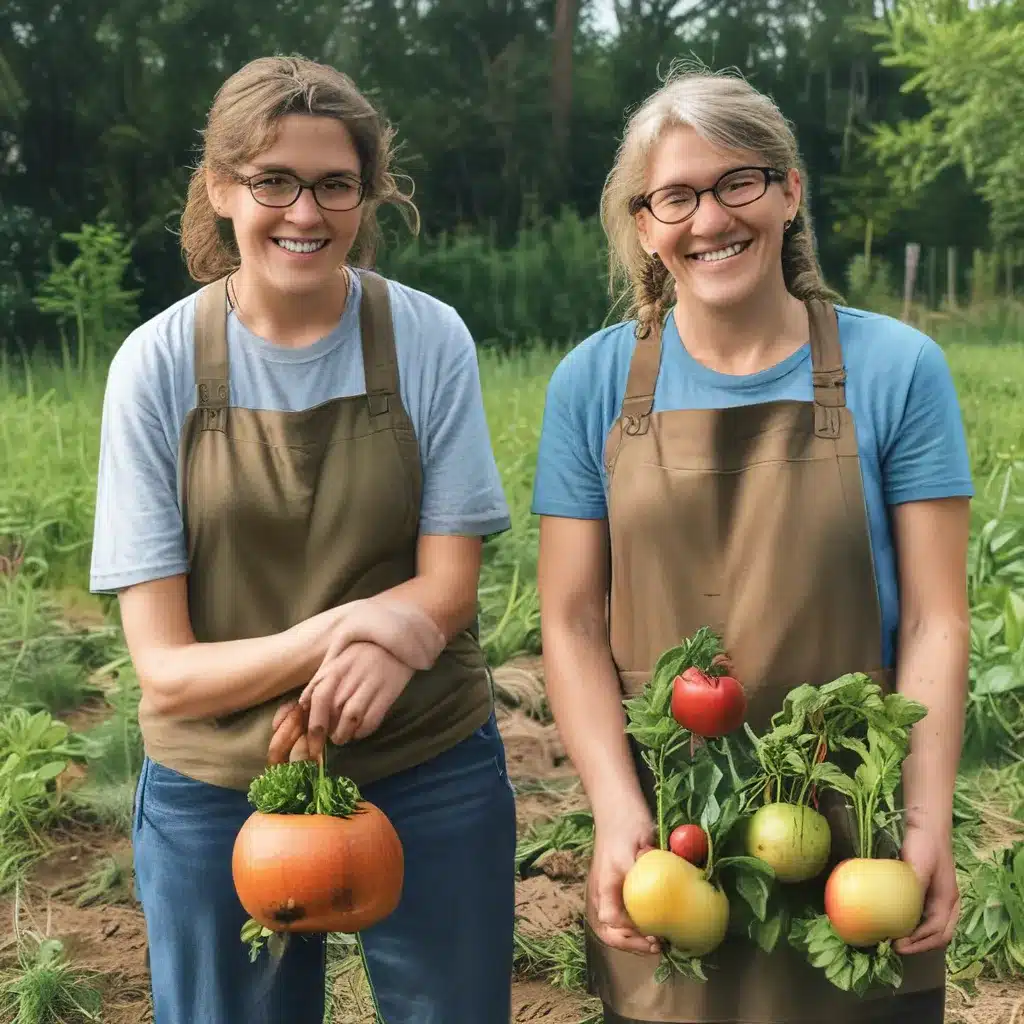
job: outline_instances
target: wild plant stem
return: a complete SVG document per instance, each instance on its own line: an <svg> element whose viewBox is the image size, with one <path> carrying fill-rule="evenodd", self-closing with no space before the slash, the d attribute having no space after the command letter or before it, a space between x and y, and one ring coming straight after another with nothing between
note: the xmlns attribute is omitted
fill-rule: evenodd
<svg viewBox="0 0 1024 1024"><path fill-rule="evenodd" d="M374 1012L374 1024L386 1024L376 994L369 970L368 963L361 934L357 933L355 937L361 963L369 991Z"/></svg>
<svg viewBox="0 0 1024 1024"><path fill-rule="evenodd" d="M658 773L655 781L656 789L656 796L659 849L663 850L667 849L667 840L665 823L663 794L664 786L664 767L666 750L664 746L659 752L658 759Z"/></svg>

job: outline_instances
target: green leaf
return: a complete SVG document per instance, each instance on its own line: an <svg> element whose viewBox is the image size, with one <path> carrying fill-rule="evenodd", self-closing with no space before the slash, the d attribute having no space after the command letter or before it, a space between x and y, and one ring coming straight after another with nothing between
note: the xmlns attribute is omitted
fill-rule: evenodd
<svg viewBox="0 0 1024 1024"><path fill-rule="evenodd" d="M926 717L928 708L921 702L911 699L898 692L893 692L886 695L884 699L884 709L885 717L896 729L902 731Z"/></svg>
<svg viewBox="0 0 1024 1024"><path fill-rule="evenodd" d="M750 873L740 872L735 879L734 886L737 894L745 900L759 921L764 922L767 914L767 907L770 889L767 881L761 875Z"/></svg>
<svg viewBox="0 0 1024 1024"><path fill-rule="evenodd" d="M884 952L880 952L874 966L875 982L896 989L902 984L903 974L901 961L887 947Z"/></svg>
<svg viewBox="0 0 1024 1024"><path fill-rule="evenodd" d="M832 963L825 968L826 977L838 988L844 991L849 991L852 983L853 967L844 947L842 954Z"/></svg>
<svg viewBox="0 0 1024 1024"><path fill-rule="evenodd" d="M858 791L857 782L839 769L836 765L827 761L823 761L814 767L811 774L814 781L820 785L850 797L854 797Z"/></svg>
<svg viewBox="0 0 1024 1024"><path fill-rule="evenodd" d="M849 987L859 995L863 995L870 986L872 974L870 957L862 951L854 950L851 957L852 965L852 973Z"/></svg>
<svg viewBox="0 0 1024 1024"><path fill-rule="evenodd" d="M783 931L785 917L784 913L780 911L766 917L764 921L759 920L755 917L748 927L748 936L766 953L771 953L775 948Z"/></svg>
<svg viewBox="0 0 1024 1024"><path fill-rule="evenodd" d="M1024 598L1012 590L1008 590L1006 596L1003 609L1004 631L1004 642L1011 652L1016 652L1024 646Z"/></svg>
<svg viewBox="0 0 1024 1024"><path fill-rule="evenodd" d="M766 862L758 858L744 855L736 855L719 858L715 861L718 869L725 867L739 867L746 873L753 873L769 881L774 880L775 873L772 867Z"/></svg>
<svg viewBox="0 0 1024 1024"><path fill-rule="evenodd" d="M1024 688L1024 673L1019 673L1010 665L998 664L988 668L979 674L974 684L973 691L975 696L992 696L1005 694Z"/></svg>
<svg viewBox="0 0 1024 1024"><path fill-rule="evenodd" d="M49 781L60 775L67 768L67 761L51 761L37 768L34 773L37 779L42 782Z"/></svg>
<svg viewBox="0 0 1024 1024"><path fill-rule="evenodd" d="M984 908L984 923L986 936L991 939L1003 939L1009 927L1009 918L1001 901L996 897L990 897Z"/></svg>
<svg viewBox="0 0 1024 1024"><path fill-rule="evenodd" d="M652 749L659 749L668 744L680 730L679 724L670 718L662 718L655 722L650 724L638 722L628 724L626 728L627 733L633 736L640 745Z"/></svg>
<svg viewBox="0 0 1024 1024"><path fill-rule="evenodd" d="M261 813L324 814L339 817L348 817L354 812L361 798L357 787L353 781L344 777L333 777L325 775L320 765L311 761L298 761L268 766L249 786L248 801Z"/></svg>

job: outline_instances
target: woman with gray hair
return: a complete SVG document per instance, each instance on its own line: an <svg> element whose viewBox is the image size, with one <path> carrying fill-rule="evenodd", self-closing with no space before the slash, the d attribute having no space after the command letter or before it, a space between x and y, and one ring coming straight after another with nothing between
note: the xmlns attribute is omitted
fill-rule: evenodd
<svg viewBox="0 0 1024 1024"><path fill-rule="evenodd" d="M741 1024L943 1020L944 954L959 912L952 846L952 797L961 744L968 652L966 565L972 483L957 395L941 349L932 339L894 318L844 306L825 284L817 261L804 172L792 131L776 105L737 76L684 69L675 73L632 114L601 200L614 289L624 283L628 317L587 337L559 363L548 386L532 509L541 517L538 571L545 670L552 712L593 809L597 836L587 886L587 972L609 1023L710 1022ZM838 988L782 937L769 954L744 935L730 934L704 961L708 981L657 980L659 941L638 931L623 905L623 880L639 854L657 844L649 773L625 727L623 697L640 692L660 655L705 625L718 631L748 698L746 722L763 732L792 687L862 671L926 706L928 715L913 728L903 779L905 834L901 852L926 892L917 929L893 945L903 964L899 988L876 986L863 996ZM853 854L850 837L834 829L831 862Z"/></svg>

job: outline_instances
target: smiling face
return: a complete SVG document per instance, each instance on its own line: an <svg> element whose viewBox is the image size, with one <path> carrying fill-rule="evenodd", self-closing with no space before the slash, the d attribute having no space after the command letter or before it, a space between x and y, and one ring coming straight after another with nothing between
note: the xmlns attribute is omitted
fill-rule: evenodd
<svg viewBox="0 0 1024 1024"><path fill-rule="evenodd" d="M341 211L322 209L309 189L304 189L294 203L285 207L262 206L244 182L208 179L210 198L219 215L231 219L241 259L241 271L249 285L267 294L283 293L307 295L322 289L337 288L337 268L346 261L360 227L364 205ZM321 184L321 199L333 205L331 197L338 196L340 206L356 203L362 168L358 152L346 126L337 118L304 114L287 114L280 120L274 141L268 148L236 169L240 176L251 179L255 194L266 201L275 201L272 195L285 189L280 175L288 173L310 182L331 178Z"/></svg>
<svg viewBox="0 0 1024 1024"><path fill-rule="evenodd" d="M785 289L781 261L784 224L795 217L801 197L799 173L791 168L782 182L773 179L764 195L749 204L733 208L723 206L710 191L701 195L696 213L680 223L665 224L645 208L636 213L637 227L642 244L647 253L657 253L675 281L677 297L681 304L696 303L709 308L731 307L755 302L775 289ZM725 173L741 168L769 166L763 155L754 152L722 150L708 142L689 126L677 125L667 129L655 145L648 160L645 193L684 185L695 191L711 188ZM723 196L759 193L764 175L747 172L721 187ZM662 192L651 201L660 216L670 219L682 201L683 189Z"/></svg>

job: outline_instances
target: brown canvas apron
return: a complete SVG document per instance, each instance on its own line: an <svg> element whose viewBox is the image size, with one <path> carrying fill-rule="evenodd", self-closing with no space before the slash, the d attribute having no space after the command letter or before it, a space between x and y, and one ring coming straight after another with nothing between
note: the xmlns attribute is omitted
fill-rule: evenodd
<svg viewBox="0 0 1024 1024"><path fill-rule="evenodd" d="M765 729L789 689L804 682L821 685L848 671L867 671L889 689L893 675L882 670L882 632L854 423L845 401L845 376L834 308L826 303L809 303L814 402L780 401L727 409L651 412L663 344L659 329L636 343L621 414L606 439L611 557L610 644L626 695L642 690L659 655L704 624L719 630L749 699L748 721L757 732ZM590 989L621 1019L643 1022L722 1022L756 1024L827 1021L836 1024L869 1020L867 1001L840 990L782 941L769 956L744 937L732 937L704 960L708 983L691 982L676 976L661 985L653 979L659 958L609 948L587 927ZM945 983L942 951L904 958L904 993L934 988ZM829 808L821 806L834 830L833 857L852 855L852 827L838 805ZM653 783L634 746L634 758L649 800Z"/></svg>
<svg viewBox="0 0 1024 1024"><path fill-rule="evenodd" d="M266 411L231 406L229 394L226 281L222 279L205 287L198 297L195 334L196 405L183 425L179 456L179 488L187 536L189 613L196 640L212 642L271 635L341 603L374 596L415 576L422 479L417 437L400 397L398 369L386 282L374 273L361 272L360 326L367 394L335 399L304 411ZM473 733L492 713L490 672L473 630L455 636L431 670L416 672L374 735L339 746L329 744L324 759L329 769L363 784L423 762ZM217 719L185 720L146 714L139 717L147 754L156 761L195 779L240 790L265 768L275 709L292 694Z"/></svg>

